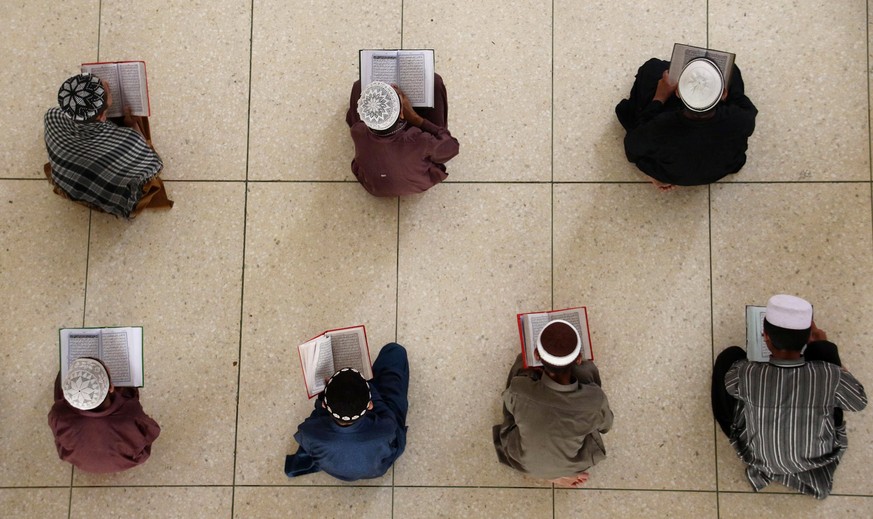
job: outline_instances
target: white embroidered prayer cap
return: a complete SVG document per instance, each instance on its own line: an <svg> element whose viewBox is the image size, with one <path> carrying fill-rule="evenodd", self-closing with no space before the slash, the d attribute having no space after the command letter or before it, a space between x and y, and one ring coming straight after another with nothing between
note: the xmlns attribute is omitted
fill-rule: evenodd
<svg viewBox="0 0 873 519"><path fill-rule="evenodd" d="M566 366L574 362L578 357L581 351L581 338L578 331L572 324L564 320L557 319L550 322L541 330L537 340L536 348L539 356L542 361L550 365L558 367ZM575 332L576 342L574 349L568 354L560 357L549 353L543 345L542 340L543 335L549 328L559 323L567 326Z"/></svg>
<svg viewBox="0 0 873 519"><path fill-rule="evenodd" d="M771 324L783 328L794 330L805 330L811 327L813 312L812 305L804 299L791 295L779 294L771 297L768 302L766 308L765 319Z"/></svg>
<svg viewBox="0 0 873 519"><path fill-rule="evenodd" d="M686 64L679 78L677 90L680 98L687 108L696 112L704 112L714 107L720 100L725 87L723 75L714 62L706 58L701 57L692 60Z"/></svg>
<svg viewBox="0 0 873 519"><path fill-rule="evenodd" d="M374 81L364 88L358 101L357 110L361 119L369 128L379 131L389 129L397 120L400 114L401 104L399 96L392 86L380 81Z"/></svg>
<svg viewBox="0 0 873 519"><path fill-rule="evenodd" d="M93 359L87 358L77 358L71 365L65 378L62 383L62 388L65 400L76 409L89 410L96 408L104 401L108 393L110 384L109 374L101 363Z"/></svg>

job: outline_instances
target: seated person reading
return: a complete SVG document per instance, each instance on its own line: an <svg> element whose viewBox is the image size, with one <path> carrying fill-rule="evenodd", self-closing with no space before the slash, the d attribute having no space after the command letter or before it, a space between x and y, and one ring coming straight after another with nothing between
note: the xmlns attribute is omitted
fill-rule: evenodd
<svg viewBox="0 0 873 519"><path fill-rule="evenodd" d="M369 382L354 368L344 368L336 372L328 381L325 389L317 398L313 412L299 427L294 438L300 446L295 454L286 456L285 473L291 477L322 471L340 480L349 481L382 476L403 452L406 444L406 418L408 407L409 366L405 349L395 342L383 346L373 366L373 379Z"/></svg>
<svg viewBox="0 0 873 519"><path fill-rule="evenodd" d="M112 104L112 97L108 84L92 74L79 74L68 79L61 85L58 95L59 106L48 110L44 118L46 146L49 158L46 173L58 194L92 208L121 217L132 218L145 207L172 207L172 202L167 197L163 184L158 175L163 165L160 158L151 146L147 118L124 115L122 127L106 118L106 111Z"/></svg>
<svg viewBox="0 0 873 519"><path fill-rule="evenodd" d="M760 491L775 481L804 494L823 500L832 490L834 473L848 445L843 411L861 411L868 401L863 386L842 366L836 345L828 341L826 333L814 325L812 305L803 299L788 295L775 295L768 301L764 321L764 341L771 354L768 362L748 362L745 350L734 345L719 353L714 366L712 384L712 405L715 418L746 467L746 475L753 490Z"/></svg>
<svg viewBox="0 0 873 519"><path fill-rule="evenodd" d="M445 85L439 74L434 74L434 107L414 109L406 96L398 87L377 81L370 83L362 92L360 81L355 82L352 89L349 108L346 118L355 147L355 156L351 164L352 172L364 188L372 195L388 197L414 194L423 192L447 178L445 163L459 153L459 143L447 130L447 97Z"/></svg>
<svg viewBox="0 0 873 519"><path fill-rule="evenodd" d="M493 440L499 461L534 478L548 480L561 487L580 487L589 478L588 469L606 457L602 434L608 432L613 424L613 415L601 386L599 373L593 362L583 360L580 337L577 330L568 322L556 319L541 330L534 355L543 363L542 368L523 368L522 355L518 356L510 371L503 397L503 423L494 426L492 430Z"/></svg>
<svg viewBox="0 0 873 519"><path fill-rule="evenodd" d="M59 457L86 472L105 473L122 471L144 463L150 456L152 444L159 435L161 430L158 424L145 413L139 401L138 388L116 388L112 385L108 371L99 360L88 358L79 358L73 362L63 382L58 374L55 384L55 401L48 416L48 421L54 436Z"/></svg>
<svg viewBox="0 0 873 519"><path fill-rule="evenodd" d="M669 62L653 58L639 68L629 99L622 100L615 109L619 121L627 131L624 142L627 159L650 177L652 183L662 190L669 190L677 186L689 186L713 183L729 174L738 172L745 165L748 140L754 130L757 110L744 92L744 83L739 69L734 64L729 85L725 86L722 73L713 62L705 58L694 59L685 66L676 84L669 81Z"/></svg>

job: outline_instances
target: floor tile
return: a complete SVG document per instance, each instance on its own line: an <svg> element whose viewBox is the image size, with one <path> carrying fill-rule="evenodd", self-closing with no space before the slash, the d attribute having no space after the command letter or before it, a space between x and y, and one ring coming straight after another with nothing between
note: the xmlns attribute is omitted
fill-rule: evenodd
<svg viewBox="0 0 873 519"><path fill-rule="evenodd" d="M395 340L397 201L393 199L374 199L355 183L342 184L256 184L249 188L243 346L238 442L237 484L337 484L336 480L322 473L288 480L283 471L284 455L296 452L297 446L292 437L298 424L310 414L314 400L307 400L296 346L323 331L334 328L362 324L366 326L372 359L384 343ZM390 475L364 484L390 484Z"/></svg>
<svg viewBox="0 0 873 519"><path fill-rule="evenodd" d="M42 166L47 160L43 131L43 117L47 109L57 105L57 91L63 81L78 72L80 63L93 60L96 56L99 24L99 0L71 0L61 9L46 9L46 3L18 1L15 6L7 5L0 19L4 28L4 36L0 44L0 55L4 56L4 76L0 83L0 96L9 101L9 108L0 117L4 130L4 136L0 143L0 178L39 178L43 176ZM20 95L23 87L27 89L27 96Z"/></svg>
<svg viewBox="0 0 873 519"><path fill-rule="evenodd" d="M501 396L507 373L519 350L515 317L518 312L549 308L550 284L549 229L546 223L550 209L550 188L545 185L481 185L448 185L424 196L401 200L398 340L408 348L411 368L408 446L395 468L395 483L406 485L479 485L530 486L538 483L498 464L491 438L491 427L501 421Z"/></svg>
<svg viewBox="0 0 873 519"><path fill-rule="evenodd" d="M305 7L291 9L281 0L255 1L252 64L250 179L317 180L354 179L349 168L355 151L345 120L352 85L359 77L359 50L363 48L399 48L401 1L388 3L371 0L349 4L343 3L305 2Z"/></svg>
<svg viewBox="0 0 873 519"><path fill-rule="evenodd" d="M397 488L395 492L394 517L399 517L412 519L423 518L433 519L440 518L446 519L484 517L494 518L503 517L521 517L531 519L543 519L552 518L552 491L548 489L444 488Z"/></svg>
<svg viewBox="0 0 873 519"><path fill-rule="evenodd" d="M84 305L89 212L84 208L55 196L46 182L35 180L0 180L0 301L4 317L0 333L0 344L6 345L0 354L4 367L0 379L4 391L0 395L3 418L0 422L0 460L0 486L49 485L69 484L71 467L59 460L47 421L47 415L53 403L53 385L58 369L58 328L62 326L81 326Z"/></svg>
<svg viewBox="0 0 873 519"><path fill-rule="evenodd" d="M873 360L862 349L873 340L873 265L871 235L871 205L869 184L779 184L773 185L720 185L713 188L712 203L713 312L714 354L731 345L745 346L745 304L763 305L774 293L790 293L806 298L815 306L817 323L840 348L840 355L847 368L864 383L873 378ZM866 412L847 414L850 446L836 475L835 493L870 493L863 468L873 463L873 452L863 447L863 439L873 434L873 415ZM735 458L725 438L719 436L719 485L722 490L749 490L741 463Z"/></svg>
<svg viewBox="0 0 873 519"><path fill-rule="evenodd" d="M743 494L721 493L719 497L720 519L741 519L753 516L762 519L778 519L788 517L795 519L830 517L869 517L873 510L873 497L830 496L826 500L818 501L810 497L798 495L784 496L765 494Z"/></svg>
<svg viewBox="0 0 873 519"><path fill-rule="evenodd" d="M737 53L736 63L742 70L747 94L759 109L755 132L749 142L748 162L739 174L731 177L730 181L806 180L870 180L867 100L865 10L864 0L843 0L826 3L798 3L787 10L783 4L758 2L751 0L721 0L709 3L709 43L711 47Z"/></svg>
<svg viewBox="0 0 873 519"><path fill-rule="evenodd" d="M0 507L3 511L3 517L7 519L30 519L36 517L43 519L66 519L68 515L70 488L41 488L9 489L0 489Z"/></svg>
<svg viewBox="0 0 873 519"><path fill-rule="evenodd" d="M646 184L604 185L556 185L555 189L554 234L555 308L588 305L593 351L615 419L613 429L605 437L607 459L591 470L590 488L715 490L713 438L708 386L711 365L708 245L709 236L707 188L699 188L663 193Z"/></svg>
<svg viewBox="0 0 873 519"><path fill-rule="evenodd" d="M70 519L98 517L105 518L125 518L147 513L149 518L171 518L210 519L230 516L232 503L232 487L166 487L128 488L73 488Z"/></svg>
<svg viewBox="0 0 873 519"><path fill-rule="evenodd" d="M405 1L403 8L403 48L435 48L436 72L443 77L447 88L449 109L449 129L460 143L460 154L448 163L449 181L517 181L550 180L551 112L550 94L551 88L551 2L544 0L516 3L508 10L500 0L463 1L458 0Z"/></svg>
<svg viewBox="0 0 873 519"><path fill-rule="evenodd" d="M675 519L701 519L718 517L717 495L713 493L695 492L654 492L644 491L570 490L556 489L555 494L555 518L595 517L604 519L634 517L639 515L644 509L646 517L667 517Z"/></svg>
<svg viewBox="0 0 873 519"><path fill-rule="evenodd" d="M627 180L649 180L625 157L623 141L625 134L614 113L614 106L629 93L638 67L651 57L669 60L675 41L706 46L706 3L699 0L672 0L658 3L657 8L641 8L639 3L602 0L594 2L578 2L571 0L559 0L555 2L554 31L554 175L556 180L606 181Z"/></svg>
<svg viewBox="0 0 873 519"><path fill-rule="evenodd" d="M246 165L247 125L251 23L250 0L191 1L181 4L172 0L161 0L133 4L119 0L103 0L101 10L100 59L104 61L123 60L146 60L152 113L150 121L154 144L164 162L164 179L195 180L245 179Z"/></svg>
<svg viewBox="0 0 873 519"><path fill-rule="evenodd" d="M379 519L391 517L392 503L392 490L388 488L338 487L310 487L304 488L282 487L238 487L235 492L234 517L241 519L255 517L265 519L295 517L322 517L329 518L352 517L363 519Z"/></svg>
<svg viewBox="0 0 873 519"><path fill-rule="evenodd" d="M171 195L178 201L173 209L143 212L133 223L105 215L94 215L89 264L86 323L90 326L117 325L143 325L144 333L145 384L141 392L142 407L163 427L146 464L116 475L93 475L76 471L76 485L160 484L165 485L232 484L237 383L244 203L242 183L167 183Z"/></svg>

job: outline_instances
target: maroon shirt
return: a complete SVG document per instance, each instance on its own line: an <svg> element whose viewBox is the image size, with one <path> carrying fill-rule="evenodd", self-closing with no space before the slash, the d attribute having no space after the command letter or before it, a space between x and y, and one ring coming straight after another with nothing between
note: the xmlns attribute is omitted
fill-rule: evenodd
<svg viewBox="0 0 873 519"><path fill-rule="evenodd" d="M444 164L459 153L459 143L444 126L439 126L426 117L445 122L447 115L446 94L442 78L435 74L435 108L420 110L425 119L420 128L410 125L393 135L381 136L371 132L360 119L357 112L357 101L360 94L360 82L356 82L353 87L346 119L355 147L355 156L351 164L352 173L368 192L375 196L400 196L420 193L443 181L447 176Z"/></svg>
<svg viewBox="0 0 873 519"><path fill-rule="evenodd" d="M122 471L143 463L149 458L152 444L161 431L159 425L144 412L139 400L139 394L137 388L116 388L113 401L107 409L97 412L77 410L68 404L56 385L55 402L48 416L48 421L54 435L59 457L83 471L101 473Z"/></svg>

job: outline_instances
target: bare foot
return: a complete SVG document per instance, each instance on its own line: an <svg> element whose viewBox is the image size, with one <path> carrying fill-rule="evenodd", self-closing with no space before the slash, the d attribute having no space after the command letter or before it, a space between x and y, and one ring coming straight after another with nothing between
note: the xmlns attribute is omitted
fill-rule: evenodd
<svg viewBox="0 0 873 519"><path fill-rule="evenodd" d="M677 186L670 184L661 182L655 179L651 179L651 181L659 190L664 191L669 191L674 190Z"/></svg>
<svg viewBox="0 0 873 519"><path fill-rule="evenodd" d="M558 487L567 488L580 488L586 483L589 478L589 473L583 472L576 475L559 478L551 480L550 481Z"/></svg>

